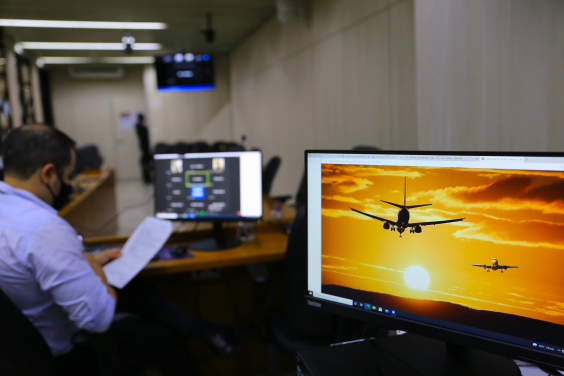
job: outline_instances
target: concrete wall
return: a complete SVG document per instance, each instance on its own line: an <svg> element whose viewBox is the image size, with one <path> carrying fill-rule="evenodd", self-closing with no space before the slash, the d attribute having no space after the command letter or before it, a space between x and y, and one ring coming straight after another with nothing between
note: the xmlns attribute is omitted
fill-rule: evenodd
<svg viewBox="0 0 564 376"><path fill-rule="evenodd" d="M551 0L415 0L415 25L417 64L418 145L422 149L451 150L561 151L564 143L564 2Z"/></svg>
<svg viewBox="0 0 564 376"><path fill-rule="evenodd" d="M230 70L234 137L247 136L248 145L262 148L266 160L274 155L282 156L282 165L273 187L273 194L295 194L303 169L303 150L308 148L345 149L361 144L393 149L413 149L417 147L417 132L415 98L415 61L413 1L364 0L360 1L330 0L302 1L301 15L297 21L283 26L274 18L261 28L231 54Z"/></svg>

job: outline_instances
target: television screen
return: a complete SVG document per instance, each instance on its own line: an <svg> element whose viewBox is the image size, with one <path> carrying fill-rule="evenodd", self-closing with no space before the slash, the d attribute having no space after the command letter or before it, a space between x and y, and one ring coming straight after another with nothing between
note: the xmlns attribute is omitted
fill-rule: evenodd
<svg viewBox="0 0 564 376"><path fill-rule="evenodd" d="M221 153L161 154L154 155L155 162L156 180L155 187L156 217L164 219L179 220L215 221L238 220L259 220L262 215L262 168L260 152L223 152Z"/></svg>
<svg viewBox="0 0 564 376"><path fill-rule="evenodd" d="M564 209L564 156L560 154L499 154L479 155L470 153L334 152L307 151L306 155L308 196L308 284L309 296L344 307L351 314L362 311L365 317L389 317L401 328L408 323L456 334L462 342L471 337L511 349L516 353L545 357L548 362L564 364Z"/></svg>
<svg viewBox="0 0 564 376"><path fill-rule="evenodd" d="M185 91L214 90L214 59L212 55L208 54L180 53L165 55L155 57L155 65L158 90L172 92Z"/></svg>

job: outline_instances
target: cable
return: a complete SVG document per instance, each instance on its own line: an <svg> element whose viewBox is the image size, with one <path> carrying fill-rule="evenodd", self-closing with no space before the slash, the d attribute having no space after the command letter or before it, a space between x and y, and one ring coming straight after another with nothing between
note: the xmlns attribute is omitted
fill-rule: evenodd
<svg viewBox="0 0 564 376"><path fill-rule="evenodd" d="M117 219L119 215L123 214L126 211L136 208L145 206L151 203L154 199L154 193L149 198L141 203L130 205L123 208L117 213L110 218L99 227L95 229L90 228L83 226L77 225L73 225L80 229L85 230L92 233L96 235L98 234L106 228L113 222Z"/></svg>

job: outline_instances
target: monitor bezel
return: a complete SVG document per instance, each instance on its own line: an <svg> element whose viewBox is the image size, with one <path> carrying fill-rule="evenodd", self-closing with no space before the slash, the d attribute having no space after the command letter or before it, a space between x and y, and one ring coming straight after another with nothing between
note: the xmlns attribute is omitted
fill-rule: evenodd
<svg viewBox="0 0 564 376"><path fill-rule="evenodd" d="M454 344L488 352L531 363L564 369L564 357L527 347L473 334L399 317L362 309L331 301L310 296L304 290L304 304L313 309L319 309L323 311L340 315L390 328L399 329ZM375 155L379 154L396 155L432 155L439 156L443 155L468 156L496 156L519 157L564 157L564 152L500 152L482 151L478 152L470 151L437 151L379 150L362 151L352 150L341 150L309 149L304 151L304 163L306 175L306 192L310 191L307 172L309 168L308 159L308 154L354 154ZM305 209L306 219L309 219L309 194L306 194ZM309 237L308 226L308 220L306 220L306 232ZM309 255L309 241L307 243Z"/></svg>
<svg viewBox="0 0 564 376"><path fill-rule="evenodd" d="M222 218L206 216L191 218L159 218L176 222L214 222L218 223L225 222L252 222L256 223L262 220L264 216L264 197L262 193L262 176L263 172L262 165L262 152L258 151L227 151L225 152L215 152L193 153L162 153L153 155L153 159L154 163L158 159L154 158L159 155L179 155L177 156L191 155L198 156L202 154L222 154L245 153L258 153L259 155L261 168L259 182L260 180L261 210L261 217L230 217ZM153 186L154 192L154 207L153 216L157 218L157 201L156 197L157 191L157 185L156 172L155 174ZM156 163L155 164L155 172L156 170ZM204 155L203 158L207 158Z"/></svg>

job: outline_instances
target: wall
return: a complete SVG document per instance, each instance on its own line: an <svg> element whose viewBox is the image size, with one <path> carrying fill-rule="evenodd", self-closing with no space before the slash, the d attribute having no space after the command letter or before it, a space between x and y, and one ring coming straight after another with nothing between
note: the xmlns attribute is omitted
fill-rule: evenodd
<svg viewBox="0 0 564 376"><path fill-rule="evenodd" d="M452 150L486 150L561 151L564 141L564 2L549 0L415 0L415 26L417 61L418 144L421 149Z"/></svg>
<svg viewBox="0 0 564 376"><path fill-rule="evenodd" d="M233 136L230 127L229 91L228 82L227 57L218 55L215 62L216 88L210 91L188 92L157 92L156 69L151 65L145 67L143 78L145 91L149 110L149 123L151 127L152 143L164 142L175 143L180 141L191 142L202 140L209 142L213 142L221 140L231 140Z"/></svg>
<svg viewBox="0 0 564 376"><path fill-rule="evenodd" d="M79 145L94 144L98 146L106 164L117 169L117 175L119 179L140 178L140 169L138 165L140 154L134 129L121 130L119 126L119 113L123 111L136 110L146 111L145 100L143 88L142 67L130 66L125 69L124 77L120 79L77 79L71 78L66 68L50 68L54 117L56 126L74 139Z"/></svg>
<svg viewBox="0 0 564 376"><path fill-rule="evenodd" d="M266 160L275 154L281 156L282 164L273 188L273 194L295 194L303 169L303 150L308 148L345 149L361 144L393 149L415 149L417 145L417 133L415 99L415 62L413 0L369 0L355 1L337 0L314 0L300 2L312 8L303 8L299 20L283 26L273 18L231 54L230 68L234 139L246 134L248 141L247 145L262 148Z"/></svg>

